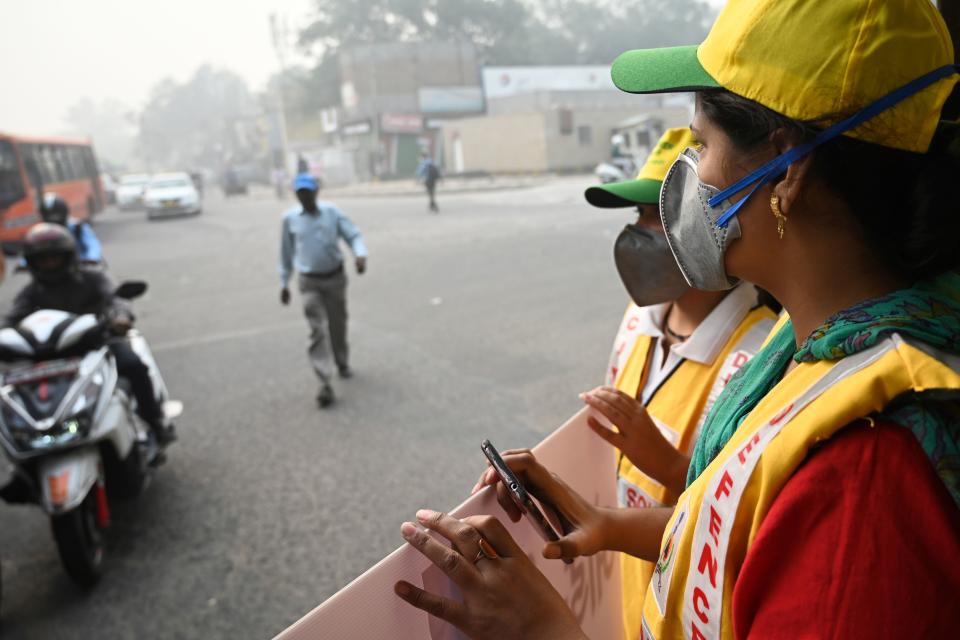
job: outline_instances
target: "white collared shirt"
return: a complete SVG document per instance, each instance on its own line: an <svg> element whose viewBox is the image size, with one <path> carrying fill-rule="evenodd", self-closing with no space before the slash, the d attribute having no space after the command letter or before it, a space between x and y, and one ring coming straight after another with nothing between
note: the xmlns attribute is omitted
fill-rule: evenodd
<svg viewBox="0 0 960 640"><path fill-rule="evenodd" d="M638 310L637 334L655 338L653 355L650 359L648 376L640 400L646 406L654 394L684 360L690 360L701 364L712 365L733 333L751 310L757 305L757 291L753 285L745 282L735 287L705 318L686 341L671 345L664 359L663 331L664 321L672 303L666 303L645 307Z"/></svg>

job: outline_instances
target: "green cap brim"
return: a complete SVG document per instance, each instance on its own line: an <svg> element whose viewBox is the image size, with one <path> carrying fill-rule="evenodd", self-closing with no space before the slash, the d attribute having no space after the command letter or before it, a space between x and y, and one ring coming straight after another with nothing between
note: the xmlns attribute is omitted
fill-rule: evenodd
<svg viewBox="0 0 960 640"><path fill-rule="evenodd" d="M697 45L687 46L627 51L619 56L612 65L611 78L616 86L623 91L637 94L692 91L721 87L718 82L711 77L701 65L696 55Z"/></svg>
<svg viewBox="0 0 960 640"><path fill-rule="evenodd" d="M585 198L592 206L604 208L618 208L631 207L643 204L658 204L662 182L650 179L637 179L592 186L585 191Z"/></svg>

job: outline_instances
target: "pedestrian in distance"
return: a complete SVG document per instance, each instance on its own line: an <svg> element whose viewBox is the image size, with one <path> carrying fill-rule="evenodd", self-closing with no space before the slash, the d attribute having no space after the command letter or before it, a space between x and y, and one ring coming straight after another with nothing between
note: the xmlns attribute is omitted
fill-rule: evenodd
<svg viewBox="0 0 960 640"><path fill-rule="evenodd" d="M426 151L422 151L420 163L416 171L416 178L424 184L428 197L428 207L431 212L439 213L439 209L435 198L436 184L442 177L440 169Z"/></svg>
<svg viewBox="0 0 960 640"><path fill-rule="evenodd" d="M285 212L282 224L280 253L281 303L288 306L291 299L289 282L295 271L306 318L310 328L308 356L321 385L316 399L321 408L330 407L335 399L332 383L334 363L342 379L353 377L349 362L347 335L346 275L339 240L347 242L354 256L357 273L362 275L366 271L367 250L360 231L334 204L317 200L320 184L317 178L309 174L301 173L294 179L293 186L299 205Z"/></svg>

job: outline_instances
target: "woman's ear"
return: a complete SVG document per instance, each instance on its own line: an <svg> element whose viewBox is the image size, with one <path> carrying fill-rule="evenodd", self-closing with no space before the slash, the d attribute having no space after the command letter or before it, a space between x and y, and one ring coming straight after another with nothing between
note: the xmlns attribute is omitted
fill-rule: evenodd
<svg viewBox="0 0 960 640"><path fill-rule="evenodd" d="M808 184L812 165L812 156L808 154L790 164L781 180L773 187L773 193L780 198L780 208L784 215L788 216L793 212L797 211L806 191L804 187Z"/></svg>
<svg viewBox="0 0 960 640"><path fill-rule="evenodd" d="M788 217L791 211L796 211L805 192L804 187L809 179L812 165L812 154L808 153L792 163L773 187L773 194L779 197L781 211ZM796 146L796 140L791 137L786 130L780 129L771 134L770 141L779 156Z"/></svg>

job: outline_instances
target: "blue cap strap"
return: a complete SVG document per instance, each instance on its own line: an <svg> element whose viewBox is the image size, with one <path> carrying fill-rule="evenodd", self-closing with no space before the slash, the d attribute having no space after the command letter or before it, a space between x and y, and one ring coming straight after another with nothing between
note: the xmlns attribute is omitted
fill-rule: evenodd
<svg viewBox="0 0 960 640"><path fill-rule="evenodd" d="M712 207L716 207L724 201L749 186L754 185L753 189L742 199L725 212L717 221L716 226L722 228L727 226L730 220L757 189L783 173L789 165L824 143L859 125L921 90L944 78L960 72L960 65L951 64L939 68L911 81L867 106L851 116L821 131L813 140L795 147L766 163L735 183L710 198L707 203Z"/></svg>

